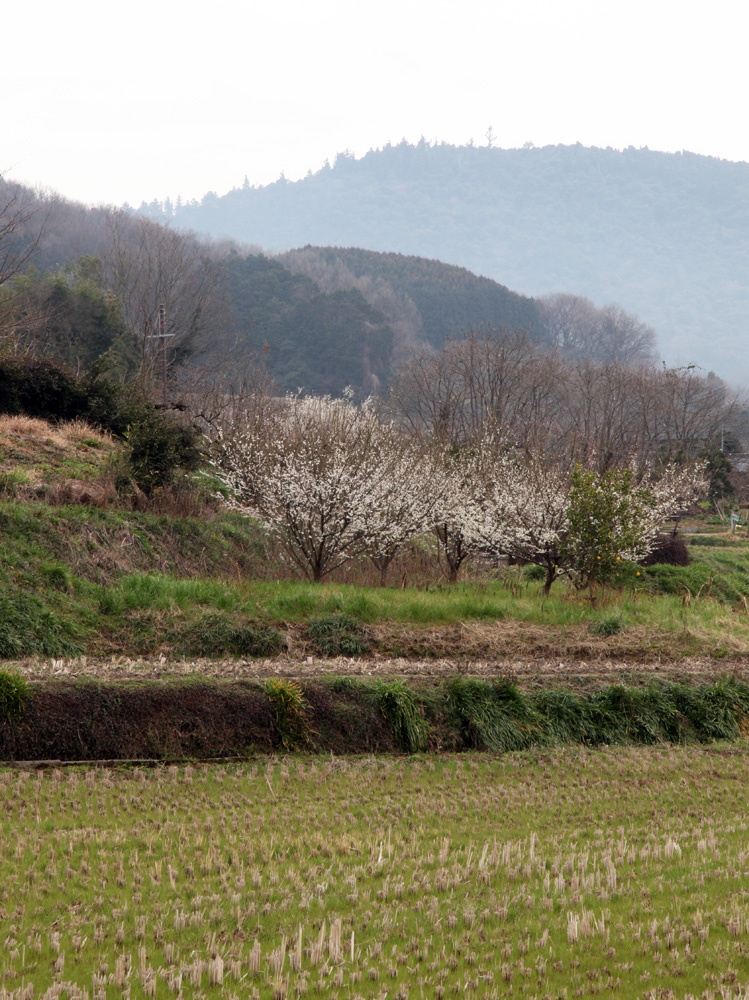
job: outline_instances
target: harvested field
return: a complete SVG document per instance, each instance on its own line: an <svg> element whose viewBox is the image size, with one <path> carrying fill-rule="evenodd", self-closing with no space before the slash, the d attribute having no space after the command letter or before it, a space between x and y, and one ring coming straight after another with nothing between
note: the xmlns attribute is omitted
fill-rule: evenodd
<svg viewBox="0 0 749 1000"><path fill-rule="evenodd" d="M153 770L55 770L33 774L0 771L4 851L0 857L0 905L4 946L0 952L0 991L7 1000L165 997L184 998L399 998L608 996L622 998L744 997L749 979L749 924L744 887L747 862L747 750L737 748L728 753L673 748L428 759L279 759L220 767L166 767Z"/></svg>

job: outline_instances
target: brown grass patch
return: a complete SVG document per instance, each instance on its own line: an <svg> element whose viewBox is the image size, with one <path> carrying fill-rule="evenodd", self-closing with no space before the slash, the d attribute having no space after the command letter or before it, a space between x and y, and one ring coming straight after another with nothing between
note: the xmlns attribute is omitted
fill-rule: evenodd
<svg viewBox="0 0 749 1000"><path fill-rule="evenodd" d="M588 660L609 659L636 659L639 663L680 656L672 634L642 627L633 627L613 637L592 636L586 625L539 625L513 621L495 622L467 622L441 626L418 626L386 622L368 629L374 649L383 654L418 659L439 658L472 660L541 657L580 658Z"/></svg>
<svg viewBox="0 0 749 1000"><path fill-rule="evenodd" d="M51 444L63 450L73 446L84 444L90 441L101 447L107 446L111 447L114 443L111 434L97 429L79 419L65 423L54 424L41 419L18 415L0 414L0 444L10 444L20 440Z"/></svg>

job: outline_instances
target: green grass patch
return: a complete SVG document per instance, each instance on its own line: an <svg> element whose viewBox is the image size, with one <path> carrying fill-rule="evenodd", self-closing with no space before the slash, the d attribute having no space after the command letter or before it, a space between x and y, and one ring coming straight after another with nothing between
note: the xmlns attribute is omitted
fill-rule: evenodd
<svg viewBox="0 0 749 1000"><path fill-rule="evenodd" d="M420 703L414 691L402 680L378 681L374 687L374 693L381 713L388 722L399 745L406 752L413 753L426 749L430 728L422 713Z"/></svg>
<svg viewBox="0 0 749 1000"><path fill-rule="evenodd" d="M363 629L359 621L351 615L341 612L312 618L309 623L307 631L308 636L314 646L319 653L326 656L360 656L368 650L369 646Z"/></svg>
<svg viewBox="0 0 749 1000"><path fill-rule="evenodd" d="M48 607L44 601L34 595L7 593L0 597L0 659L12 660L37 655L41 656L68 657L80 655L84 649L83 635L79 624Z"/></svg>
<svg viewBox="0 0 749 1000"><path fill-rule="evenodd" d="M311 742L313 731L310 726L307 717L309 705L301 685L296 682L283 679L271 679L262 685L264 692L272 704L276 731L280 748L287 752L303 749Z"/></svg>
<svg viewBox="0 0 749 1000"><path fill-rule="evenodd" d="M16 672L0 669L0 725L4 722L12 725L19 721L23 714L24 707L29 691L28 681Z"/></svg>

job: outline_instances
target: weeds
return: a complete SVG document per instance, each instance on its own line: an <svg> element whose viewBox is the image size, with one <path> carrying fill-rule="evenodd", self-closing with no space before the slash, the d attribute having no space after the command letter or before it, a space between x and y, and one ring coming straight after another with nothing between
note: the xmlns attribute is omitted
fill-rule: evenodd
<svg viewBox="0 0 749 1000"><path fill-rule="evenodd" d="M360 656L368 650L368 644L362 626L356 619L344 612L311 618L307 632L315 648L321 655L330 656Z"/></svg>
<svg viewBox="0 0 749 1000"><path fill-rule="evenodd" d="M22 717L25 702L29 693L28 683L20 674L0 668L0 722L15 723Z"/></svg>
<svg viewBox="0 0 749 1000"><path fill-rule="evenodd" d="M40 655L44 656L71 657L79 655L84 650L79 629L67 620L61 619L38 598L31 595L7 594L0 597L0 659L19 659L25 656Z"/></svg>
<svg viewBox="0 0 749 1000"><path fill-rule="evenodd" d="M591 621L590 628L591 632L595 635L603 637L608 637L616 635L623 631L628 625L627 619L620 609L616 609L604 614L599 614Z"/></svg>
<svg viewBox="0 0 749 1000"><path fill-rule="evenodd" d="M282 679L273 679L263 683L263 690L272 703L276 730L280 746L284 751L293 751L301 749L309 744L313 733L307 721L308 702L299 683Z"/></svg>
<svg viewBox="0 0 749 1000"><path fill-rule="evenodd" d="M182 649L186 655L212 657L228 655L256 657L268 657L278 654L284 647L283 636L274 628L247 624L238 626L225 617L217 614L208 614L203 616L187 628L183 635L175 639L176 645Z"/></svg>
<svg viewBox="0 0 749 1000"><path fill-rule="evenodd" d="M419 701L414 691L403 680L395 680L387 682L380 681L375 684L374 691L381 714L387 720L400 747L407 752L414 753L426 749L429 733L429 725L421 714Z"/></svg>
<svg viewBox="0 0 749 1000"><path fill-rule="evenodd" d="M546 741L543 723L532 705L513 684L502 682L493 684L458 676L449 682L447 691L449 711L453 715L466 745L473 748L501 752L526 748Z"/></svg>

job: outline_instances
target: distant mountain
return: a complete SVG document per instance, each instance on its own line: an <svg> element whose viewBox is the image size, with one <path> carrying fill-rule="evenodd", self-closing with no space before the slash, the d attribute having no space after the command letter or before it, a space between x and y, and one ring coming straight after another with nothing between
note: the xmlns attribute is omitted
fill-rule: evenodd
<svg viewBox="0 0 749 1000"><path fill-rule="evenodd" d="M621 150L560 146L509 150L422 143L402 144L371 152L358 160L346 155L302 180L234 190L221 197L211 193L199 203L140 206L142 211L203 233L248 241L279 251L308 244L355 247L430 258L458 265L532 296L559 290L586 296L600 305L614 301L657 329L660 351L669 362L695 363L730 378L749 377L749 363L742 348L749 307L749 166L688 153L669 154L631 148ZM360 264L350 256L346 266L355 272Z"/></svg>

